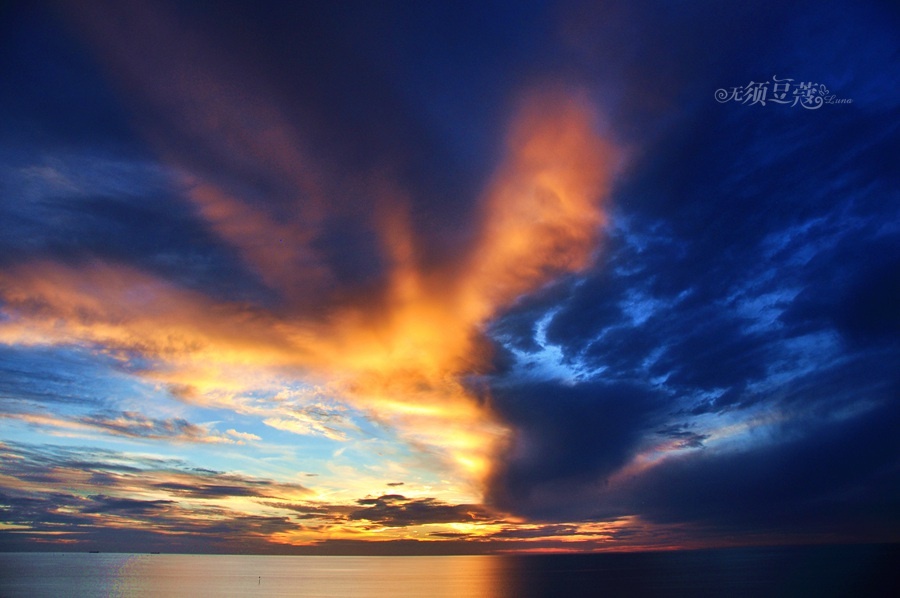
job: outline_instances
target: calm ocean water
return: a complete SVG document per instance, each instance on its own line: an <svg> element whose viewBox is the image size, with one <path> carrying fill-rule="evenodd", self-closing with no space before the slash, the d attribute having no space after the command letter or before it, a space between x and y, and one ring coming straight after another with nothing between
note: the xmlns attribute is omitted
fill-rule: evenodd
<svg viewBox="0 0 900 598"><path fill-rule="evenodd" d="M874 546L734 549L659 553L567 555L375 557L47 553L0 553L0 596L6 598L79 597L211 596L272 597L276 596L398 598L408 597L523 598L542 597L625 596L900 596L900 545Z"/></svg>

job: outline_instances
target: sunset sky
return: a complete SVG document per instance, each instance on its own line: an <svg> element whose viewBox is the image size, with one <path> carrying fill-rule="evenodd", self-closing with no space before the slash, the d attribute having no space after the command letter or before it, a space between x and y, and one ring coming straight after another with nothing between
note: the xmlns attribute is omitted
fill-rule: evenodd
<svg viewBox="0 0 900 598"><path fill-rule="evenodd" d="M0 9L0 550L86 550L366 554L645 549L780 543L900 541L900 10L890 2L377 2L110 2L5 2Z"/></svg>

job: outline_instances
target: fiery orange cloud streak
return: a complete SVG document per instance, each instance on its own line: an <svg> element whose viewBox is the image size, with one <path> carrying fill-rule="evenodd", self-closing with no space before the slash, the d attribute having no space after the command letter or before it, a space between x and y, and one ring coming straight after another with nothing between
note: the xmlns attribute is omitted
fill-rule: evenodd
<svg viewBox="0 0 900 598"><path fill-rule="evenodd" d="M601 204L608 187L614 150L598 133L596 117L587 98L561 89L529 94L513 118L504 154L481 197L480 225L472 246L451 265L431 268L419 263L417 247L424 242L413 230L399 182L347 172L340 183L339 168L315 158L306 141L257 77L249 88L239 62L224 62L200 35L189 35L165 9L133 3L126 9L113 5L70 13L106 58L108 68L127 92L152 105L226 173L198 171L184 147L144 128L160 153L181 176L182 194L207 224L284 303L277 310L219 301L120 264L94 262L76 267L47 262L24 264L0 272L0 293L6 318L0 321L0 341L9 344L86 344L126 361L137 354L150 362L140 375L165 385L181 399L254 413L279 427L296 431L326 429L292 420L290 405L250 406L250 391L277 393L286 383L303 381L395 428L403 438L441 462L477 492L507 434L505 426L465 384L466 375L483 372L491 358L480 329L501 310L564 273L579 270L589 265L604 218ZM348 200L328 201L360 187L372 205L370 226L380 238L388 281L366 297L334 297L335 279L312 243L326 217L348 211ZM276 200L238 182L245 173L265 179ZM156 42L160 31L168 32L164 48Z"/></svg>
<svg viewBox="0 0 900 598"><path fill-rule="evenodd" d="M488 191L482 237L470 260L463 282L471 309L478 320L488 317L499 307L506 305L523 293L533 290L561 273L580 270L589 264L604 217L600 202L607 192L613 155L612 148L596 135L596 120L585 97L558 92L530 97L513 125L508 144L508 157L501 166Z"/></svg>
<svg viewBox="0 0 900 598"><path fill-rule="evenodd" d="M490 357L479 337L481 325L523 294L538 288L560 274L588 266L604 218L600 203L609 182L611 147L600 138L588 102L575 96L556 93L535 96L527 101L513 125L506 154L484 194L481 232L476 243L452 270L427 271L416 262L412 230L399 201L386 200L379 216L384 245L391 259L388 289L377 304L343 304L317 317L295 310L277 314L242 304L220 302L121 265L97 262L76 267L44 262L0 271L0 292L7 317L0 326L0 341L9 344L88 344L126 360L135 353L154 362L143 375L171 386L185 399L240 409L245 393L289 378L324 384L335 398L348 402L397 429L403 438L437 457L477 490L508 431L463 382L463 377L481 369ZM240 247L254 247L252 240L276 234L298 253L305 240L261 216L243 218L250 210L239 198L227 198L200 182L189 193L211 225ZM249 261L266 277L279 275L275 257L250 249Z"/></svg>

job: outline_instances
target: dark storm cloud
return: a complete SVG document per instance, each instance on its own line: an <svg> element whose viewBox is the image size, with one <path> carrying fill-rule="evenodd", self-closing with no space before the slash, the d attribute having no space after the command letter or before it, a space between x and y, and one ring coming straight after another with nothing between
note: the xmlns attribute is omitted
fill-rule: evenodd
<svg viewBox="0 0 900 598"><path fill-rule="evenodd" d="M896 344L900 314L896 308L900 283L900 246L897 242L896 233L880 233L883 221L867 222L872 241L866 244L854 243L852 239L847 239L819 255L808 264L810 283L796 298L780 319L791 329L800 331L833 327L857 350L873 344Z"/></svg>
<svg viewBox="0 0 900 598"><path fill-rule="evenodd" d="M640 478L626 489L628 503L641 505L641 516L660 522L690 522L717 529L728 529L734 533L752 529L759 534L817 534L822 538L830 532L850 537L855 533L873 538L890 539L900 531L897 453L900 448L895 432L900 416L896 401L875 408L859 416L825 423L787 425L778 442L752 450L724 454L705 451L693 452L668 462Z"/></svg>
<svg viewBox="0 0 900 598"><path fill-rule="evenodd" d="M737 318L730 319L721 316L719 312L698 309L679 323L681 328L668 333L665 338L675 340L666 347L650 369L652 375L667 376L666 383L675 386L704 390L715 388L730 388L762 377L766 372L769 355L765 341L758 334L745 332L748 322Z"/></svg>
<svg viewBox="0 0 900 598"><path fill-rule="evenodd" d="M710 410L718 411L769 406L773 409L800 416L809 415L824 417L834 411L876 404L888 404L896 399L900 390L900 379L892 365L900 355L896 349L885 348L843 355L833 361L794 375L790 380L780 384L770 386L764 390L755 390L742 388L722 394L709 403L701 402L694 407L698 413Z"/></svg>
<svg viewBox="0 0 900 598"><path fill-rule="evenodd" d="M612 323L621 321L624 316L621 301L627 287L622 280L607 274L605 270L599 270L596 275L584 281L567 299L563 304L563 309L554 315L546 330L546 339L553 344L577 343L580 336L586 332L590 333L608 326Z"/></svg>
<svg viewBox="0 0 900 598"><path fill-rule="evenodd" d="M708 2L673 10L609 3L600 23L585 14L571 23L574 45L603 78L616 81L603 100L616 116L614 129L643 146L619 182L611 222L595 268L575 284L556 285L552 303L523 302L491 327L496 337L519 351L538 352L538 322L545 321L545 341L561 350L564 362L597 372L597 379L652 384L654 398L609 414L606 400L589 407L567 398L580 390L545 384L546 400L526 400L530 414L513 411L509 377L496 380L499 412L514 426L514 444L528 438L533 451L510 449L492 483L491 496L512 511L548 518L632 513L660 522L727 526L738 535L756 527L814 533L832 529L851 538L854 520L873 538L896 535L896 493L886 488L897 480L900 451L886 429L897 416L897 286L900 205L896 172L889 162L900 142L894 65L888 59L888 26L881 6L841 4L826 12L806 4L776 7L768 3L749 3L736 10ZM854 97L854 104L802 113L782 105L717 104L713 90L776 76L824 82L840 97ZM691 418L715 414L725 427L750 412L784 419L768 438L723 450L710 443L712 432ZM678 454L632 476L627 492L606 480L654 441L670 440ZM894 527L880 536L876 523L883 515ZM851 53L843 39L865 40Z"/></svg>
<svg viewBox="0 0 900 598"><path fill-rule="evenodd" d="M783 423L776 425L764 442L750 439L729 449L684 450L648 469L612 483L605 480L636 452L642 425L614 420L608 424L621 426L618 436L633 435L619 450L621 461L602 469L585 466L592 458L612 455L610 447L584 439L573 425L571 437L556 444L571 447L569 458L578 464L570 470L548 477L552 466L507 455L507 469L495 478L491 497L508 510L545 520L636 515L651 525L689 525L696 537L741 536L752 532L760 537L819 541L862 537L874 541L890 541L900 530L897 508L900 502L896 484L900 446L893 431L900 421L896 399L900 385L895 382L854 389L847 382L865 374L825 371L818 380L799 381L787 389L789 396L759 402L773 415L783 414ZM703 449L710 436L696 431L688 424L667 424L653 431L655 435L675 441L679 449ZM556 428L534 417L543 434ZM834 389L834 395L820 396L835 382L845 385Z"/></svg>
<svg viewBox="0 0 900 598"><path fill-rule="evenodd" d="M500 466L493 476L489 493L490 500L499 507L541 518L571 515L555 512L573 507L579 512L583 507L569 494L573 487L581 487L611 474L630 458L647 427L653 425L665 405L663 397L648 389L635 386L583 383L575 386L547 382L495 389L494 407L513 428L513 438Z"/></svg>
<svg viewBox="0 0 900 598"><path fill-rule="evenodd" d="M6 160L18 161L25 155L39 155L50 150L70 150L87 146L121 154L142 155L141 145L137 143L128 121L128 115L88 50L79 41L76 34L59 19L57 13L43 3L25 2L6 2L0 12L0 69L4 74L4 84L0 90L0 103L4 116L0 121L0 154Z"/></svg>
<svg viewBox="0 0 900 598"><path fill-rule="evenodd" d="M542 348L536 337L539 322L562 303L571 293L571 286L575 281L569 279L555 284L519 299L514 309L490 324L490 333L496 338L502 340L503 347L510 347L518 351L529 353L537 352Z"/></svg>

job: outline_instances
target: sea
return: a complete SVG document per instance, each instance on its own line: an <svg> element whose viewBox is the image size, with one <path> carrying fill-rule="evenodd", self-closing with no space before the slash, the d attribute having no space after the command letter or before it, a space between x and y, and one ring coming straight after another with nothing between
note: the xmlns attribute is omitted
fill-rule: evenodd
<svg viewBox="0 0 900 598"><path fill-rule="evenodd" d="M751 548L635 553L447 556L305 556L85 553L0 553L0 595L4 598L83 597L239 597L492 598L643 596L790 597L831 597L900 596L900 544L876 545Z"/></svg>

